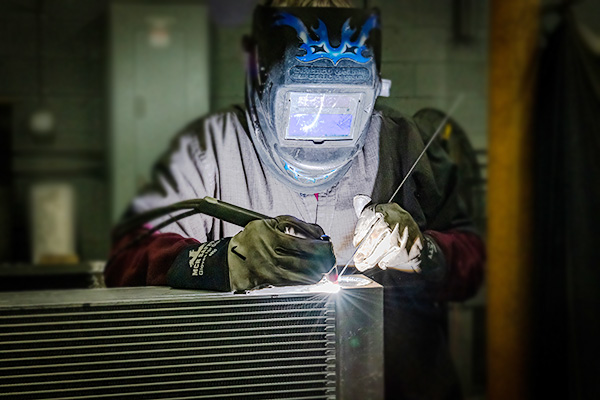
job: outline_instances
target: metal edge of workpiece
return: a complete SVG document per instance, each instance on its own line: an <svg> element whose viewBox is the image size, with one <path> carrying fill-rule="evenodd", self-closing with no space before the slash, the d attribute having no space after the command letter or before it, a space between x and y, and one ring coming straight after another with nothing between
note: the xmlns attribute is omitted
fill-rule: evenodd
<svg viewBox="0 0 600 400"><path fill-rule="evenodd" d="M92 305L100 305L108 303L136 303L159 300L167 302L172 301L192 301L216 299L222 300L243 298L243 296L256 297L266 296L270 297L299 296L308 296L322 294L327 295L331 293L331 287L327 285L316 284L314 285L275 287L247 291L241 294L235 294L231 292L219 292L199 290L189 290L175 289L164 286L105 288L81 289L60 289L4 292L0 292L0 308L11 307L66 306L72 304L86 303ZM341 290L351 289L357 286L354 277L344 277L344 281L340 285ZM365 277L362 286L369 287L375 283Z"/></svg>
<svg viewBox="0 0 600 400"><path fill-rule="evenodd" d="M344 278L355 280L356 284L350 287L346 286L339 292L336 302L336 325L337 369L337 398L347 400L380 400L384 398L384 329L383 320L384 316L383 287L362 275L351 275Z"/></svg>

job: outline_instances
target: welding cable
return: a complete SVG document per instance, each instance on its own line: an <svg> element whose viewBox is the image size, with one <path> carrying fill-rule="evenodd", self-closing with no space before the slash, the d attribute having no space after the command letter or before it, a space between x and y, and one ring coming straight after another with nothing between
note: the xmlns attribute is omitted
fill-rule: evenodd
<svg viewBox="0 0 600 400"><path fill-rule="evenodd" d="M181 213L170 218L162 222L156 226L142 233L128 242L123 246L117 250L113 257L119 254L123 251L132 247L139 243L164 227L192 215L200 213L200 211L196 209L193 209L186 212Z"/></svg>
<svg viewBox="0 0 600 400"><path fill-rule="evenodd" d="M200 213L243 227L247 225L250 221L261 219L270 219L268 216L224 202L218 200L208 196L201 199L194 199L182 201L171 205L147 211L134 216L117 226L114 231L114 240L118 240L134 229L141 227L142 225L160 217L182 210L190 210L174 216L167 219L143 234L141 238L133 239L136 243L166 226L189 216ZM124 247L130 247L130 243L128 245Z"/></svg>
<svg viewBox="0 0 600 400"><path fill-rule="evenodd" d="M164 227L180 220L189 216L194 215L200 213L200 211L196 209L192 209L192 210L179 214L168 219L162 222L145 233L143 236L147 236L151 235L156 232L157 232Z"/></svg>
<svg viewBox="0 0 600 400"><path fill-rule="evenodd" d="M132 230L139 227L148 222L165 215L174 211L189 209L189 201L185 201L186 204L177 203L169 206L151 210L131 218L116 227L114 237L115 243ZM114 251L110 257L105 268L119 255L123 252L133 247L156 232L163 227L179 220L201 212L197 209L192 209L169 218L151 229L142 233Z"/></svg>
<svg viewBox="0 0 600 400"><path fill-rule="evenodd" d="M127 219L118 225L116 227L113 231L113 235L116 240L124 236L130 231L143 225L144 224L156 219L180 210L193 209L198 209L198 213L204 213L208 215L214 216L213 203L215 202L208 202L207 199L213 199L208 197L201 199L192 199L186 200L162 207L149 210L138 214ZM255 219L267 217L260 214L254 213ZM217 202L221 204L226 204L228 203ZM249 210L245 210L251 213Z"/></svg>
<svg viewBox="0 0 600 400"><path fill-rule="evenodd" d="M151 221L166 215L182 210L187 210L197 208L193 201L188 200L177 203L167 206L154 209L141 213L129 218L117 225L113 231L113 236L116 241L127 234L132 230L137 228Z"/></svg>

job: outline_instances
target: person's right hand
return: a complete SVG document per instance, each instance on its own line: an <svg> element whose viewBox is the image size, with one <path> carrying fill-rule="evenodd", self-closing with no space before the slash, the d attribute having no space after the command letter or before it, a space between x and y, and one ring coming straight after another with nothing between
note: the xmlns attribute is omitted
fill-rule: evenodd
<svg viewBox="0 0 600 400"><path fill-rule="evenodd" d="M320 239L325 234L319 225L307 223L290 216L280 216L272 219L253 221L247 224L244 230L234 236L229 243L228 254L229 275L232 290L242 290L249 289L265 284L278 285L309 284L318 282L335 264L335 258L331 241Z"/></svg>

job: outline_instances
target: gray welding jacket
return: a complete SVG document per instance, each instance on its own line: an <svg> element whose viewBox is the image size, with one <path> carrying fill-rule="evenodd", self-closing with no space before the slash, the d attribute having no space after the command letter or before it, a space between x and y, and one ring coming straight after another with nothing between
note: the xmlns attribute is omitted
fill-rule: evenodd
<svg viewBox="0 0 600 400"><path fill-rule="evenodd" d="M338 264L345 264L353 253L352 239L357 217L353 208L353 197L358 194L370 195L376 203L387 201L424 146L424 137L413 122L399 116L391 118L378 111L374 113L364 147L356 155L348 172L337 185L317 196L297 193L280 182L262 165L249 133L249 119L244 108L234 107L226 111L208 116L193 123L174 139L171 148L155 166L153 182L133 200L131 212L137 213L181 201L209 196L270 216L291 215L305 221L318 224L331 238ZM433 145L394 200L411 214L422 230L442 230L469 225L451 189L456 178L451 163L442 149ZM232 236L241 231L241 227L202 215L194 215L163 228L160 232L171 232L203 242ZM437 160L435 165L429 160L433 157Z"/></svg>

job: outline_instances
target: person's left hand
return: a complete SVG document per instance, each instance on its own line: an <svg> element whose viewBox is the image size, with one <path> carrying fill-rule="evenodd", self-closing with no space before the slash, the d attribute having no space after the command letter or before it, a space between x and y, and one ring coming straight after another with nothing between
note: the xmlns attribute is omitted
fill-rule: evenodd
<svg viewBox="0 0 600 400"><path fill-rule="evenodd" d="M354 232L353 245L361 247L354 256L355 267L362 272L377 266L382 269L391 268L410 273L420 273L421 254L423 247L424 237L416 223L409 213L396 203L387 203L385 204L370 205L361 210L357 208L357 214L360 212L358 221Z"/></svg>

